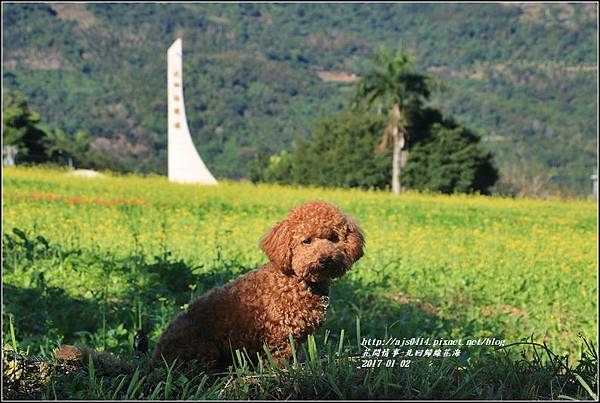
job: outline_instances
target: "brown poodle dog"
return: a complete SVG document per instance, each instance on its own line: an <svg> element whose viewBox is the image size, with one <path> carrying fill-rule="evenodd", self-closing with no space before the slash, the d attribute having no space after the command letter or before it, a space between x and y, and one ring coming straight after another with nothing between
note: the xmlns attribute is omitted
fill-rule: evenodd
<svg viewBox="0 0 600 403"><path fill-rule="evenodd" d="M251 359L256 359L258 353L264 353L262 344L266 344L277 363L287 362L291 355L289 335L299 344L324 322L328 301L328 291L332 279L342 276L363 254L364 237L358 225L336 207L323 201L312 201L292 209L287 218L274 226L260 242L260 246L270 260L267 264L222 287L212 290L191 302L186 310L175 317L161 336L154 351L154 358L159 359L199 360L211 369L223 369L232 363L232 352L236 349L245 350Z"/></svg>

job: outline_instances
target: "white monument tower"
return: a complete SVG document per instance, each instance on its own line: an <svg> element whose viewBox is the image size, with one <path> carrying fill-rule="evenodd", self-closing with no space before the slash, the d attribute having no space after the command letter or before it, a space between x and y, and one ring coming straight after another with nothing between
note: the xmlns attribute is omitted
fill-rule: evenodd
<svg viewBox="0 0 600 403"><path fill-rule="evenodd" d="M170 181L184 183L217 184L216 180L204 164L194 145L188 126L185 110L183 94L182 77L182 39L178 38L167 51L168 67L168 77L167 81L168 89L168 177Z"/></svg>

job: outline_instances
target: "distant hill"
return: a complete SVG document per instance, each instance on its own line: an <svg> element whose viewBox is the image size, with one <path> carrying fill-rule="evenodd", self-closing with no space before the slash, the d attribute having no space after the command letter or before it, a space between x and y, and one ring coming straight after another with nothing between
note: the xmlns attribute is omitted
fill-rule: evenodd
<svg viewBox="0 0 600 403"><path fill-rule="evenodd" d="M134 171L166 173L166 49L178 37L183 37L185 97L190 128L203 159L217 177L245 178L248 163L260 149L273 154L292 146L293 139L310 136L316 119L345 107L352 93L352 80L368 71L373 50L381 44L391 49L401 47L416 58L418 68L445 79L448 90L435 96L433 104L479 132L505 175L548 176L551 184L560 185L580 194L589 194L591 174L597 159L597 7L594 3L580 4L243 4L43 4L3 3L3 88L22 91L51 128L60 127L70 134L84 128L95 138L93 146L125 161Z"/></svg>

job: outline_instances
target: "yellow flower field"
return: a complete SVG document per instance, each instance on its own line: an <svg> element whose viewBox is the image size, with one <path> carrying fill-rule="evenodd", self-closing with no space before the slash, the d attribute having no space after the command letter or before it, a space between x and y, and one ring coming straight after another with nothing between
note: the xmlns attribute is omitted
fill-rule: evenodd
<svg viewBox="0 0 600 403"><path fill-rule="evenodd" d="M410 193L397 197L384 192L287 187L225 182L213 187L171 184L164 177L108 176L100 178L80 178L68 176L66 171L31 168L6 168L3 179L3 242L5 314L13 314L18 338L35 350L62 340L72 341L79 339L116 349L141 326L150 327L155 338L168 319L191 297L265 262L265 257L258 247L259 238L294 205L313 199L324 199L337 205L361 224L367 239L365 255L332 289L332 302L325 328L334 333L354 331L356 319L360 317L362 335L408 337L495 337L512 343L530 337L547 342L556 352L573 353L579 350L579 333L594 341L597 336L597 204L589 200L519 200L471 195L429 195ZM90 304L91 323L65 323L75 319L64 307L59 315L49 302L42 316L31 316L35 307L22 304L35 294L43 302L51 289L65 299L65 306ZM168 283L180 268L189 274L189 284L182 283L180 289L168 289ZM170 270L149 281L146 271L161 264Z"/></svg>

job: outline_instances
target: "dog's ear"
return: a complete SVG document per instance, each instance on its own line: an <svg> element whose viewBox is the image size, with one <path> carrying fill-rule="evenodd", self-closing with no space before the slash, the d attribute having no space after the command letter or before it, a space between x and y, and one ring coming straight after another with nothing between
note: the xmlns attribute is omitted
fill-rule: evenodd
<svg viewBox="0 0 600 403"><path fill-rule="evenodd" d="M260 243L260 247L268 257L270 261L276 265L281 270L285 273L292 274L291 263L292 256L291 249L291 235L289 229L289 224L287 220L283 220L275 225L262 239Z"/></svg>
<svg viewBox="0 0 600 403"><path fill-rule="evenodd" d="M350 217L346 216L347 227L346 240L345 239L346 246L346 250L349 257L355 262L360 259L363 255L363 249L365 240L364 235L361 229L357 223Z"/></svg>

